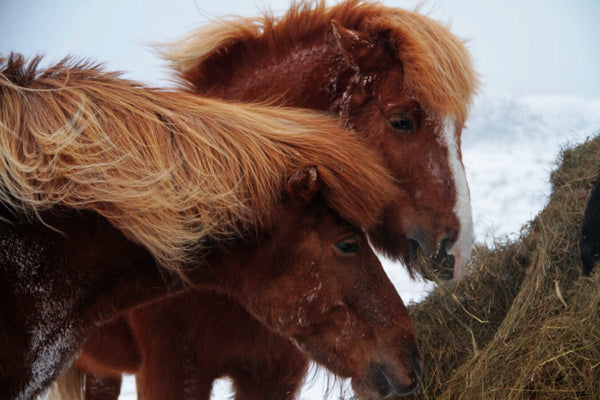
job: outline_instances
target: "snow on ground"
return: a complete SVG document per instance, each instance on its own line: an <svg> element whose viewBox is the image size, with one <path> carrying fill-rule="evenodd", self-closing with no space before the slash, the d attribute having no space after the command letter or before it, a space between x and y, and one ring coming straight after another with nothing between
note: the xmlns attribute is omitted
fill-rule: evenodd
<svg viewBox="0 0 600 400"><path fill-rule="evenodd" d="M493 244L494 240L516 237L525 223L533 218L546 203L550 190L549 176L562 147L583 142L588 137L600 133L600 99L595 100L564 96L518 96L488 95L477 99L463 134L463 159L470 185L476 236L479 243ZM387 260L382 260L387 273L406 303L420 301L427 293L430 286L422 281L410 281L401 265ZM304 387L297 398L301 400L322 400L330 377L321 367ZM225 378L215 384L212 400L230 399L232 395L230 384ZM120 399L135 400L135 384L133 378L127 376ZM327 398L338 398L339 390L334 388ZM342 390L350 390L347 382Z"/></svg>
<svg viewBox="0 0 600 400"><path fill-rule="evenodd" d="M478 99L467 123L468 127L463 133L463 159L470 184L476 235L478 241L490 244L493 237L515 237L524 223L533 218L545 204L550 191L549 177L561 148L583 142L586 138L600 132L600 99L587 99L565 96L534 96L512 97L495 95Z"/></svg>

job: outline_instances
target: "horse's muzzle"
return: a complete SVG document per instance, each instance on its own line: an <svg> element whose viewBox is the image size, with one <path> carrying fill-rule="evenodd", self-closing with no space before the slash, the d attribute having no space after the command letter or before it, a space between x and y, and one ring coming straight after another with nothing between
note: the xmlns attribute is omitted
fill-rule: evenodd
<svg viewBox="0 0 600 400"><path fill-rule="evenodd" d="M396 382L391 377L394 375L388 371L385 365L375 363L371 365L369 377L372 383L373 387L377 392L381 399L385 399L396 396L405 396L413 393L416 389L422 377L422 360L413 357L412 364L411 381L407 384L403 384Z"/></svg>
<svg viewBox="0 0 600 400"><path fill-rule="evenodd" d="M448 243L448 239L444 239L435 247L425 234L421 234L417 231L409 237L410 257L410 262L421 274L423 278L434 281L439 280L447 281L454 278L455 257L447 252L449 247Z"/></svg>
<svg viewBox="0 0 600 400"><path fill-rule="evenodd" d="M414 352L410 358L409 365L404 368L400 371L392 367L386 363L375 362L370 364L365 379L358 381L353 381L353 385L355 390L359 396L365 395L369 398L386 399L398 396L405 396L414 392L418 386L423 374L423 362L418 352Z"/></svg>

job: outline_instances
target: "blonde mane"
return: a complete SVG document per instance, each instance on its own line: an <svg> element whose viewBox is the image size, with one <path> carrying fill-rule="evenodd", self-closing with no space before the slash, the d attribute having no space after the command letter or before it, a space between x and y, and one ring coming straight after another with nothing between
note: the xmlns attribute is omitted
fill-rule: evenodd
<svg viewBox="0 0 600 400"><path fill-rule="evenodd" d="M208 243L249 234L270 227L280 209L284 180L299 167L316 164L324 187L323 192L329 205L355 225L367 228L375 223L396 189L381 159L353 134L342 129L331 119L307 111L252 105L233 104L201 98L197 95L146 88L90 65L65 61L45 70L38 71L39 58L27 64L21 56L11 55L9 59L0 61L0 202L32 217L52 207L63 206L96 211L134 240L146 247L163 266L177 270L185 263L200 258Z"/></svg>
<svg viewBox="0 0 600 400"><path fill-rule="evenodd" d="M307 1L292 4L290 10L282 17L274 17L268 13L258 18L232 17L222 19L200 28L181 40L162 47L161 53L181 75L185 80L186 72L193 69L202 71L213 55L222 55L235 49L237 58L245 52L255 54L259 49L275 54L287 48L292 50L301 42L310 41L331 33L331 20L337 20L343 27L367 33L372 39L385 38L401 63L404 73L405 86L424 107L443 115L450 115L463 124L479 81L473 70L470 55L462 40L453 35L446 26L417 12L383 6L379 3L348 0L327 9L324 1L315 2Z"/></svg>

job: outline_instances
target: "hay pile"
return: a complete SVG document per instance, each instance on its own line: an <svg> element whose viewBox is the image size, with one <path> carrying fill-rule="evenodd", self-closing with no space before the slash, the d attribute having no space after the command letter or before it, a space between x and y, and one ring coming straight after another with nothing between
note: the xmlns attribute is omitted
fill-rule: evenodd
<svg viewBox="0 0 600 400"><path fill-rule="evenodd" d="M422 388L411 398L426 399L600 399L600 266L590 278L582 278L578 246L581 221L589 192L600 170L600 137L574 148L563 151L561 165L551 176L552 194L548 204L522 234L518 241L498 246L494 249L478 248L474 255L471 275L453 286L440 285L424 302L410 307L425 356L426 370Z"/></svg>

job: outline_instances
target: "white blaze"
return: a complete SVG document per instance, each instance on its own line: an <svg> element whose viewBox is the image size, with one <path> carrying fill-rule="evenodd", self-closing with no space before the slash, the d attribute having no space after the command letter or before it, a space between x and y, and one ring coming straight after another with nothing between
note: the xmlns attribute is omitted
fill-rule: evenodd
<svg viewBox="0 0 600 400"><path fill-rule="evenodd" d="M445 144L448 150L448 157L450 169L453 176L456 190L456 202L453 210L459 221L460 229L457 241L451 249L447 249L448 254L454 255L455 260L453 279L459 279L464 273L464 268L470 258L474 241L474 234L472 214L469 189L464 168L459 155L458 141L456 135L456 129L454 119L450 117L446 117L444 121L442 136L442 140Z"/></svg>

